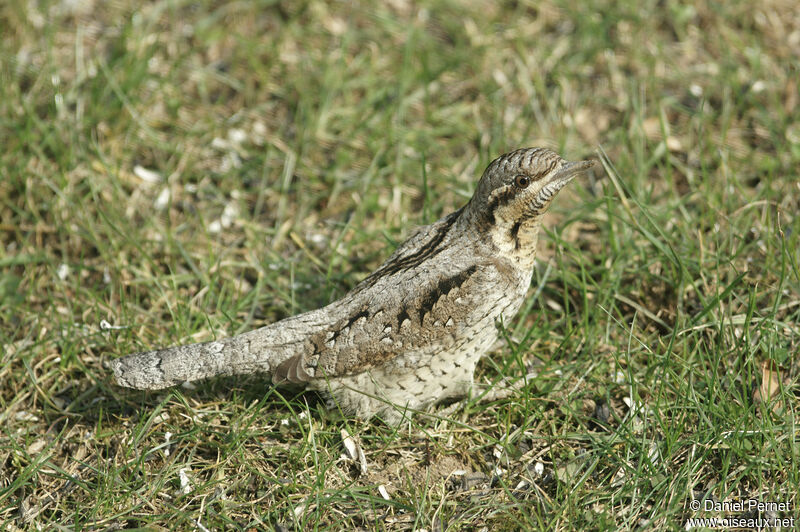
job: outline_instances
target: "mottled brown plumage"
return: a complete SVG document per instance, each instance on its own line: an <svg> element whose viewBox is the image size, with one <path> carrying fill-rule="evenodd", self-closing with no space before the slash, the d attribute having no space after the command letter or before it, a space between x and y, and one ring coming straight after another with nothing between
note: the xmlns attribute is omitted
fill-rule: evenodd
<svg viewBox="0 0 800 532"><path fill-rule="evenodd" d="M594 164L589 161L569 163L548 149L528 148L506 154L493 161L484 172L468 205L420 230L399 246L388 260L344 297L320 309L301 314L244 334L222 340L130 355L111 362L119 385L142 389L158 389L218 375L269 373L276 384L295 384L322 392L345 411L366 418L378 414L391 423L399 422L407 411L424 408L443 399L465 395L470 390L476 363L497 339L496 321L514 317L530 285L541 218L556 194L574 176Z"/></svg>

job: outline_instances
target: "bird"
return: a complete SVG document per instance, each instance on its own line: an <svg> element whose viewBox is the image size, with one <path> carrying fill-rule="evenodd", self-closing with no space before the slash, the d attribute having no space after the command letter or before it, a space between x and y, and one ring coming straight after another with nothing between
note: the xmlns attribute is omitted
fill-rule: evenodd
<svg viewBox="0 0 800 532"><path fill-rule="evenodd" d="M144 390L156 390L217 376L263 374L271 378L273 385L298 387L322 393L330 407L339 407L342 412L365 420L376 416L392 426L437 403L470 395L477 363L495 343L499 334L497 324L511 320L522 305L531 282L542 218L559 191L576 176L592 167L594 160L570 162L547 148L522 148L497 157L485 169L470 200L459 209L429 225L419 228L380 266L342 297L321 308L302 313L242 334L213 341L132 354L109 362L119 386Z"/></svg>

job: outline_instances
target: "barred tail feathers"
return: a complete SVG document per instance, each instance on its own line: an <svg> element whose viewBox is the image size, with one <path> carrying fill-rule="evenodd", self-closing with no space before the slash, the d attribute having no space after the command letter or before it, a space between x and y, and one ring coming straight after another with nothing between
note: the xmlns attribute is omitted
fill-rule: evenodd
<svg viewBox="0 0 800 532"><path fill-rule="evenodd" d="M179 346L159 350L136 353L111 361L110 365L118 384L125 387L147 390L155 390L216 376L258 373L271 374L273 368L288 355L281 349L276 350L264 349L262 342L251 342L251 336L246 334L211 342ZM253 351L254 343L259 344L260 349Z"/></svg>

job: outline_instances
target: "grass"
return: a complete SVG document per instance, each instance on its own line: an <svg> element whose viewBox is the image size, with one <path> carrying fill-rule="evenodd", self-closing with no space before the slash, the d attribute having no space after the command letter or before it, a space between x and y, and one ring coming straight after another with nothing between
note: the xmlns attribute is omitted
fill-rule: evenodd
<svg viewBox="0 0 800 532"><path fill-rule="evenodd" d="M792 0L761 3L597 2L426 2L350 3L292 2L224 3L172 1L96 3L10 0L0 8L0 174L0 421L0 522L4 529L98 529L146 527L170 529L467 530L684 528L688 518L723 514L691 510L692 500L785 502L778 516L797 516L800 456L797 420L800 331L800 104L798 94L800 16ZM546 145L573 159L597 155L605 168L562 191L547 220L530 295L518 317L503 325L505 342L479 365L478 382L491 383L535 372L536 376L509 400L486 403L470 400L445 415L439 410L396 429L327 412L315 397L273 389L263 377L217 379L155 394L132 392L115 387L103 362L138 350L228 336L319 306L343 294L382 261L413 227L432 221L465 203L486 163L506 150L529 145ZM348 433L364 452L366 471L345 453Z"/></svg>

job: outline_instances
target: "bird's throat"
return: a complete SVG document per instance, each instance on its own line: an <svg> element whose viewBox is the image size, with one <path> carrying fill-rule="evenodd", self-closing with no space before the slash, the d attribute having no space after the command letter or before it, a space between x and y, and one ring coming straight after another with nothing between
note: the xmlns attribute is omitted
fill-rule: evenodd
<svg viewBox="0 0 800 532"><path fill-rule="evenodd" d="M521 266L525 267L533 265L541 222L541 214L531 217L517 217L513 219L507 219L501 216L497 216L491 230L492 243L500 254L510 257Z"/></svg>

